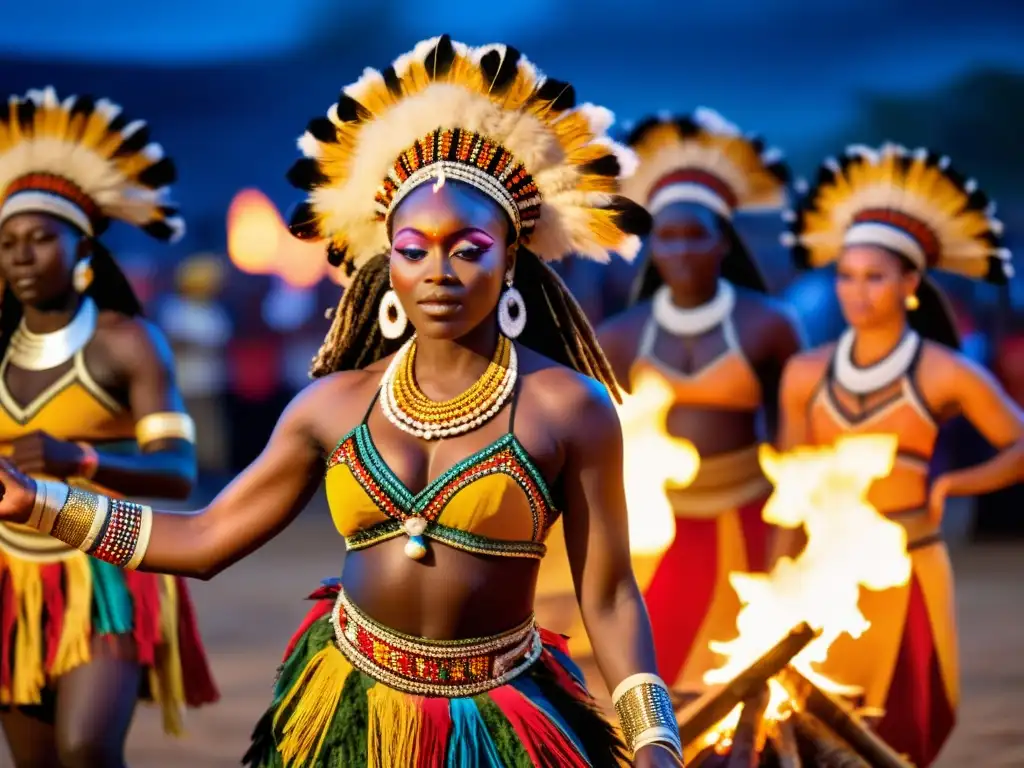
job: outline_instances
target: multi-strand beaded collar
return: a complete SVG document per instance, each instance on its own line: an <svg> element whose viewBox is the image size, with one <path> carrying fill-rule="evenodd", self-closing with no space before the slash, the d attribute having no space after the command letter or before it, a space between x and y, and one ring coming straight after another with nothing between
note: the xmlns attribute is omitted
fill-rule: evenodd
<svg viewBox="0 0 1024 768"><path fill-rule="evenodd" d="M506 336L500 335L494 354L482 377L467 390L454 398L443 401L433 401L424 394L415 381L414 371L416 337L410 338L393 358L381 380L381 408L387 419L398 428L421 439L443 438L466 433L478 428L496 415L508 400L515 388L518 374L517 354L513 344Z"/></svg>

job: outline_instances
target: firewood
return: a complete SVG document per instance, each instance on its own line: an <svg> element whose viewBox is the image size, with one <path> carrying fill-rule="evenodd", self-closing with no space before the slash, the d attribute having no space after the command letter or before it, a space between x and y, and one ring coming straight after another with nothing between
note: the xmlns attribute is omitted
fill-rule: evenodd
<svg viewBox="0 0 1024 768"><path fill-rule="evenodd" d="M820 768L871 768L870 764L856 753L850 745L838 736L827 726L808 712L797 712L792 717L796 733L807 752L805 756L808 763Z"/></svg>
<svg viewBox="0 0 1024 768"><path fill-rule="evenodd" d="M715 744L710 744L695 755L689 762L685 763L685 768L718 768L724 765L727 758L717 753Z"/></svg>
<svg viewBox="0 0 1024 768"><path fill-rule="evenodd" d="M914 768L913 764L894 751L854 714L852 707L837 697L820 688L790 665L779 675L779 679L806 711L824 723L843 739L874 768Z"/></svg>
<svg viewBox="0 0 1024 768"><path fill-rule="evenodd" d="M792 721L788 719L775 724L769 735L771 743L776 755L779 768L802 768L797 742Z"/></svg>
<svg viewBox="0 0 1024 768"><path fill-rule="evenodd" d="M677 716L683 745L694 743L703 734L722 720L736 707L781 670L816 637L816 632L805 622L794 629L770 650L727 684L712 687L696 701L688 705Z"/></svg>
<svg viewBox="0 0 1024 768"><path fill-rule="evenodd" d="M759 755L764 742L764 733L767 723L764 717L769 701L769 690L767 684L763 684L749 697L743 703L738 722L732 737L732 741L727 768L757 768L759 762Z"/></svg>

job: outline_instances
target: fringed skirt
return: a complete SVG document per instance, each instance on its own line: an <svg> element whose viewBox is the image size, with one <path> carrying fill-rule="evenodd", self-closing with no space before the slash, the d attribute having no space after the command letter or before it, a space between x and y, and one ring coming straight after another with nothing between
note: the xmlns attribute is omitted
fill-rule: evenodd
<svg viewBox="0 0 1024 768"><path fill-rule="evenodd" d="M760 572L765 569L770 526L762 520L762 511L772 489L759 466L756 447L704 459L697 480L688 488L668 492L676 518L676 533L672 544L655 563L644 563L635 558L633 564L650 616L660 675L675 688L703 690L703 675L721 662L709 646L710 641L729 641L737 636L736 620L741 604L728 578L731 572Z"/></svg>
<svg viewBox="0 0 1024 768"><path fill-rule="evenodd" d="M94 637L130 636L134 640L135 658L146 673L140 698L161 705L166 732L176 734L182 731L182 709L214 702L219 697L203 651L189 594L182 578L124 571L75 551L55 561L43 562L14 555L9 548L0 547L0 707L45 705L56 679L91 660Z"/></svg>
<svg viewBox="0 0 1024 768"><path fill-rule="evenodd" d="M496 637L443 643L402 635L377 624L349 602L337 584L329 584L310 597L318 601L290 645L276 683L272 703L257 726L243 763L257 768L410 767L518 767L575 768L629 765L624 746L587 692L580 671L568 657L563 639L529 623Z"/></svg>

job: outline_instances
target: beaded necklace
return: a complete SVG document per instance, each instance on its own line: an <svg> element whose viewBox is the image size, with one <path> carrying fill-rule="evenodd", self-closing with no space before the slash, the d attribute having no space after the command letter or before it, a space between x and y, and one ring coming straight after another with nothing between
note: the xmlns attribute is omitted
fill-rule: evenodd
<svg viewBox="0 0 1024 768"><path fill-rule="evenodd" d="M472 431L488 421L498 413L514 391L518 372L517 354L514 345L507 337L500 334L494 355L482 377L463 393L446 401L434 401L427 397L417 385L414 374L416 337L410 338L393 358L382 378L380 403L383 413L392 424L406 432L422 439L444 438Z"/></svg>

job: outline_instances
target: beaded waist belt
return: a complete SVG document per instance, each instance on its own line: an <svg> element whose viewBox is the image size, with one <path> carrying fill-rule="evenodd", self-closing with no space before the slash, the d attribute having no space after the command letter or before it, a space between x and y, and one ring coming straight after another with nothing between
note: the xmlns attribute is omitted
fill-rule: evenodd
<svg viewBox="0 0 1024 768"><path fill-rule="evenodd" d="M449 641L428 640L395 632L372 620L351 603L342 590L331 613L337 645L348 661L358 670L388 687L409 694L452 698L478 695L507 683L529 668L539 657L542 650L541 639L533 617L512 630L492 637Z"/></svg>
<svg viewBox="0 0 1024 768"><path fill-rule="evenodd" d="M758 455L758 445L739 450L706 458L702 457L697 476L691 484L682 488L668 488L667 495L676 516L683 518L704 518L713 517L724 510L739 507L760 498L767 498L773 487L761 470Z"/></svg>

